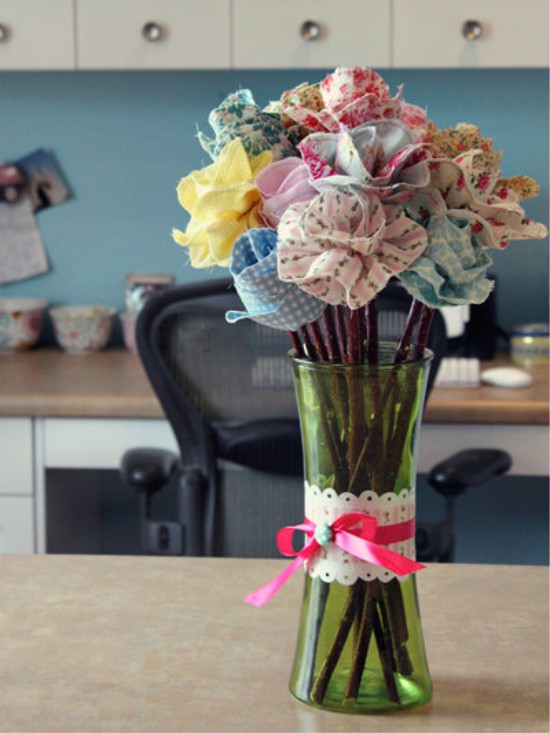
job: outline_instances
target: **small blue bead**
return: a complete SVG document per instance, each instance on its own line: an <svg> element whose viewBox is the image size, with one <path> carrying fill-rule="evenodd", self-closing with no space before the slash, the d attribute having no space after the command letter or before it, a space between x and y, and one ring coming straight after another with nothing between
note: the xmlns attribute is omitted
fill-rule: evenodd
<svg viewBox="0 0 550 733"><path fill-rule="evenodd" d="M317 525L315 529L314 536L319 545L323 546L327 544L332 541L333 537L333 533L331 527L326 523L322 523Z"/></svg>

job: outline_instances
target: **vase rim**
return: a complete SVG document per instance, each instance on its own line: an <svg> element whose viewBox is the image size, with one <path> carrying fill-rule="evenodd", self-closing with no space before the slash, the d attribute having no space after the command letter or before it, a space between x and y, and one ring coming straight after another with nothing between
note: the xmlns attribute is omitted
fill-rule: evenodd
<svg viewBox="0 0 550 733"><path fill-rule="evenodd" d="M390 371L397 368L399 369L408 368L415 365L420 367L429 365L434 357L434 353L430 349L426 348L422 357L414 360L405 360L400 362L386 361L378 362L373 364L365 362L358 364L338 362L320 361L315 361L305 357L297 357L294 349L289 351L288 355L292 363L299 366L330 370L357 370L365 372L382 371ZM386 352L388 357L392 356L395 352L395 344L388 342L380 342L379 352Z"/></svg>

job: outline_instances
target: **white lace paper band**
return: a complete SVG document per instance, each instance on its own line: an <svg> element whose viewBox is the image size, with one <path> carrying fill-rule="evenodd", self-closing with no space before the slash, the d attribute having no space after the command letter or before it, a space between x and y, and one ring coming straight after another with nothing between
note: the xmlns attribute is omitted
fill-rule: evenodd
<svg viewBox="0 0 550 733"><path fill-rule="evenodd" d="M379 495L372 491L364 491L358 496L346 492L339 494L332 488L323 490L305 481L305 516L317 525L325 523L330 525L339 517L354 511L359 511L375 518L380 526L394 524L415 518L415 493L414 488L402 490L398 495L392 492ZM331 543L319 549L312 558L307 561L306 568L311 577L319 577L326 582L336 581L344 585L353 585L359 577L366 581L377 579L386 582L396 577L403 581L408 576L397 576L392 572L353 556ZM412 560L416 559L414 535L408 540L388 545L388 548Z"/></svg>

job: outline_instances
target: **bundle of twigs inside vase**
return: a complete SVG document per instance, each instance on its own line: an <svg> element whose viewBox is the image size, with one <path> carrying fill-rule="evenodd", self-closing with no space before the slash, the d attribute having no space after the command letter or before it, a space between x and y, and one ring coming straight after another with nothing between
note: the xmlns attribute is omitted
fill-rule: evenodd
<svg viewBox="0 0 550 733"><path fill-rule="evenodd" d="M372 379L369 394L372 402L366 415L365 397L360 381L350 372L345 384L336 378L333 393L320 396L322 403L335 405L340 417L339 430L327 418L321 426L333 470L334 488L337 493L349 492L358 495L367 488L379 495L394 487L399 469L399 462L408 426L407 414L416 395L413 382L407 380L397 389L397 372L390 369L383 380ZM318 660L317 639L312 639L310 647L310 673L307 680L307 694L314 703L321 704L350 633L354 627L352 658L343 701L354 702L358 696L369 647L375 643L389 700L399 705L400 697L395 675L409 676L413 671L406 645L409 636L401 584L395 578L386 583L379 580L364 581L359 579L349 588L339 624L324 660ZM320 320L303 327L291 336L296 356L313 361L356 365L379 365L380 349L376 300L355 311L343 306L328 306ZM413 299L403 334L395 346L392 361L395 365L420 359L426 347L433 310ZM313 632L318 634L330 591L330 584L318 581L314 603L319 618ZM319 380L315 387L326 391L328 387Z"/></svg>

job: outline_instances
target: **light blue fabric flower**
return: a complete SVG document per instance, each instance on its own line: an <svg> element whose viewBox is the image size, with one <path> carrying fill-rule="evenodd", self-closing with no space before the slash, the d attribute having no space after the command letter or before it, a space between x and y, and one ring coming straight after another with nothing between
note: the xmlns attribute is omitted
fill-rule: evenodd
<svg viewBox="0 0 550 733"><path fill-rule="evenodd" d="M266 150L271 150L274 160L298 154L293 137L295 133L286 129L280 115L262 111L256 103L250 90L242 89L227 96L218 107L211 111L208 120L216 136L212 139L200 131L198 137L201 146L210 156L215 161L223 148L233 139L240 137L249 157L255 156Z"/></svg>
<svg viewBox="0 0 550 733"><path fill-rule="evenodd" d="M399 276L404 286L411 295L432 308L437 308L448 305L457 305L470 303L479 304L486 300L492 289L492 282L486 278L487 269L492 265L492 260L486 249L482 247L476 235L471 234L470 222L451 218L442 214L432 214L426 228L428 243L423 253L405 270Z"/></svg>
<svg viewBox="0 0 550 733"><path fill-rule="evenodd" d="M297 285L280 281L277 271L277 234L273 229L252 229L238 238L234 246L230 271L234 278L236 289L247 311L227 311L226 321L233 323L244 318L250 318L260 323L277 329L295 331L302 325L315 321L320 317L326 307L326 303L303 291Z"/></svg>

